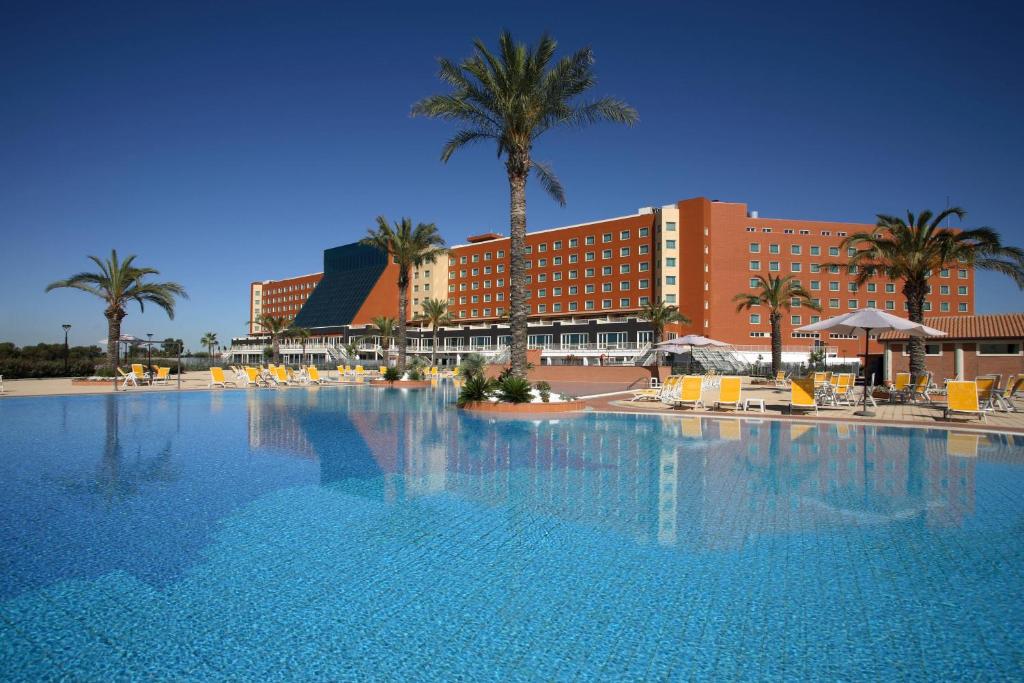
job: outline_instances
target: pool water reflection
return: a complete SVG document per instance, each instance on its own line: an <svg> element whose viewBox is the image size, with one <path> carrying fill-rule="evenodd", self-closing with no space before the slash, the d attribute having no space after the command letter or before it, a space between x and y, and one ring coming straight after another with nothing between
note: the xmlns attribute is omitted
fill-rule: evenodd
<svg viewBox="0 0 1024 683"><path fill-rule="evenodd" d="M451 409L450 388L417 392L334 387L308 391L266 391L29 399L0 402L0 420L12 435L0 449L0 522L3 562L0 591L3 679L139 677L187 678L544 680L570 678L1013 678L1024 674L1024 594L1024 441L1004 435L771 421L591 414L553 420L488 420Z"/></svg>

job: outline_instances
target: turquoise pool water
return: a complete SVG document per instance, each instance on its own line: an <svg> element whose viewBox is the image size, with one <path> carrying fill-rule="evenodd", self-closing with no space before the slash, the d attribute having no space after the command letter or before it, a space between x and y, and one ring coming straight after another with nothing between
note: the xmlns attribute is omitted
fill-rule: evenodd
<svg viewBox="0 0 1024 683"><path fill-rule="evenodd" d="M934 431L633 415L590 415L560 420L490 422L446 408L447 392L333 388L316 390L207 392L0 400L0 677L4 680L496 680L741 679L1006 680L1024 677L1024 440L998 435L976 436Z"/></svg>

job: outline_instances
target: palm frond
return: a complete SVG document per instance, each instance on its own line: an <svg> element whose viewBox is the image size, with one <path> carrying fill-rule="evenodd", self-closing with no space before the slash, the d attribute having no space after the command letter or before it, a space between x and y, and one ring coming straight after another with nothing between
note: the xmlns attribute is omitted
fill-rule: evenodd
<svg viewBox="0 0 1024 683"><path fill-rule="evenodd" d="M564 189L557 177L551 168L547 163L537 161L533 161L532 163L536 177L546 192L562 206L565 206L566 200Z"/></svg>

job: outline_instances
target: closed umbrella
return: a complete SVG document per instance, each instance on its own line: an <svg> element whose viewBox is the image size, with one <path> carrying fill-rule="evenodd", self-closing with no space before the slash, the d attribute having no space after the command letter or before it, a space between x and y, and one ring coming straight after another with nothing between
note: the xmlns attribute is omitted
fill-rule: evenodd
<svg viewBox="0 0 1024 683"><path fill-rule="evenodd" d="M867 379L868 347L871 331L892 330L903 332L909 336L924 337L945 336L944 332L888 313L875 308L864 308L856 311L797 328L797 332L817 332L826 331L855 336L863 335L865 339L864 380L864 389L862 410L854 413L859 416L874 417L874 413L867 410L867 401L868 383Z"/></svg>

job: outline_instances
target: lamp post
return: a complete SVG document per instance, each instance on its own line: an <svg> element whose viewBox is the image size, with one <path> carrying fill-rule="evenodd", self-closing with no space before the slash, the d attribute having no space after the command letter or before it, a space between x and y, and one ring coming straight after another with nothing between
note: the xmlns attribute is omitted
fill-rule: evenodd
<svg viewBox="0 0 1024 683"><path fill-rule="evenodd" d="M62 326L65 333L64 348L64 373L66 377L69 371L69 356L68 333L72 325L65 322Z"/></svg>
<svg viewBox="0 0 1024 683"><path fill-rule="evenodd" d="M147 363L150 375L150 385L154 384L153 383L153 378L152 355L152 341L153 333L147 333Z"/></svg>

